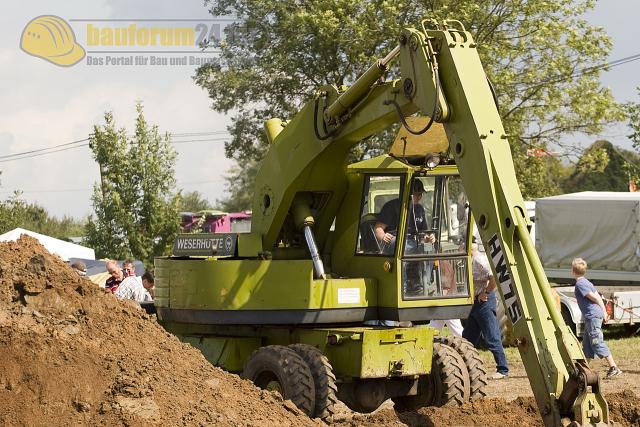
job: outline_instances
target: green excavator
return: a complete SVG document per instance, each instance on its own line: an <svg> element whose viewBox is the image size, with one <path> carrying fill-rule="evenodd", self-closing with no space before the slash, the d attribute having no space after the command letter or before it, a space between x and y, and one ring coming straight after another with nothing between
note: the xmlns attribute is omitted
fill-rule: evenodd
<svg viewBox="0 0 640 427"><path fill-rule="evenodd" d="M476 43L460 22L424 20L419 29L407 28L399 34L397 46L348 87L324 86L289 120L271 119L264 124L270 146L256 179L251 233L179 234L170 257L156 258L156 304L159 322L169 331L197 347L215 365L254 381L260 387L276 390L310 416L330 420L339 399L355 411L371 412L390 397L398 410L461 403L484 396L488 377L476 350L464 339L440 335L426 324L433 319L466 318L472 306L474 294L470 271L470 247L475 224L488 256L545 426L609 424L608 406L600 392L598 374L589 368L579 343L562 320L528 231L530 224L515 174L508 141L499 115L494 94L480 62ZM346 165L352 146L399 123L401 129L389 154ZM388 70L395 65L399 79L385 80Z"/></svg>

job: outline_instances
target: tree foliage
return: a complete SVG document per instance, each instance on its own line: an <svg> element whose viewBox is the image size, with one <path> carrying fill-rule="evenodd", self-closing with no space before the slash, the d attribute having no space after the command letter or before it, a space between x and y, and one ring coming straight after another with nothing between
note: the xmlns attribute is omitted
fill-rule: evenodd
<svg viewBox="0 0 640 427"><path fill-rule="evenodd" d="M245 161L240 162L229 170L224 178L227 183L227 191L229 195L217 201L219 209L229 212L237 212L245 210L250 210L253 196L253 189L254 179L258 171L259 163L255 160L249 159Z"/></svg>
<svg viewBox="0 0 640 427"><path fill-rule="evenodd" d="M632 132L628 137L632 140L633 145L636 150L640 150L640 101L638 102L628 102L625 106L629 121L629 125ZM640 87L636 88L638 95L640 99Z"/></svg>
<svg viewBox="0 0 640 427"><path fill-rule="evenodd" d="M165 254L168 247L173 241L179 226L178 211L180 196L175 189L174 167L176 155L170 143L169 135L160 136L157 126L150 126L144 118L142 105L138 103L134 136L128 137L125 128L117 129L112 112L105 113L105 125L95 125L93 134L90 139L90 147L100 168L101 183L94 185L93 204L95 215L90 216L86 228L87 243L96 250L97 256L122 259L132 257L143 260L147 265L151 264L154 256Z"/></svg>
<svg viewBox="0 0 640 427"><path fill-rule="evenodd" d="M46 209L34 203L28 203L20 197L20 192L15 192L12 196L0 202L0 234L11 230L18 227L57 238L63 240L67 240L71 237L78 237L83 236L84 232L83 223L68 216L64 216L62 219L49 215Z"/></svg>
<svg viewBox="0 0 640 427"><path fill-rule="evenodd" d="M211 203L204 197L204 195L197 191L192 191L182 194L180 205L180 210L186 212L197 212L203 210L212 209Z"/></svg>
<svg viewBox="0 0 640 427"><path fill-rule="evenodd" d="M640 156L631 151L617 148L608 141L600 140L588 147L578 161L574 169L563 185L563 190L567 192L590 191L627 191L630 178L629 171L640 168Z"/></svg>
<svg viewBox="0 0 640 427"><path fill-rule="evenodd" d="M555 157L551 156L539 157L533 157L524 154L513 156L514 163L516 170L525 171L529 174L526 180L519 179L519 184L524 197L527 199L533 199L562 193L562 186L564 181L570 173L571 168L563 165L561 161Z"/></svg>
<svg viewBox="0 0 640 427"><path fill-rule="evenodd" d="M236 160L239 168L248 173L247 162L261 160L268 143L262 133L262 122L272 117L290 118L318 86L325 84L351 84L376 58L384 56L397 44L397 36L405 26L418 26L423 18L458 19L473 34L488 75L496 88L502 117L512 145L517 171L525 197L533 195L540 184L553 179L540 160L526 160L526 148L532 146L545 148L562 142L566 135L577 132L592 134L599 132L604 124L621 119L621 110L615 104L609 91L600 85L598 69L584 70L604 62L611 47L611 42L601 29L590 26L581 16L595 5L593 0L526 1L496 0L461 1L457 0L428 0L421 2L381 0L320 0L312 2L265 0L213 0L208 2L214 15L234 14L240 17L238 22L225 30L227 38L216 45L222 50L219 60L198 69L194 81L209 92L215 110L225 113L233 112L232 139L225 147L227 156ZM364 157L386 148L390 137L372 139L354 157ZM246 183L251 184L253 176L247 176Z"/></svg>
<svg viewBox="0 0 640 427"><path fill-rule="evenodd" d="M625 109L628 116L629 126L632 132L628 137L630 138L636 151L640 153L640 101L638 102L630 102L625 105ZM635 182L637 186L640 186L640 167L628 163L626 170L629 176L630 180ZM636 90L640 99L640 86Z"/></svg>

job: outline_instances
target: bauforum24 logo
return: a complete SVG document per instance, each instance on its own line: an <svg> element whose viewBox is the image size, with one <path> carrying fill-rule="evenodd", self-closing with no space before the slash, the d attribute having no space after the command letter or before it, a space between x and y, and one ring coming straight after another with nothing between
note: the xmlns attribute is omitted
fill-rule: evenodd
<svg viewBox="0 0 640 427"><path fill-rule="evenodd" d="M56 65L68 67L78 63L86 56L84 48L77 43L75 35L70 25L63 19L54 15L41 15L30 21L25 27L22 34L20 44L20 48L30 55L41 58Z"/></svg>
<svg viewBox="0 0 640 427"><path fill-rule="evenodd" d="M29 21L23 30L20 41L20 48L28 54L40 58L58 66L67 67L74 65L86 58L86 65L201 65L214 59L209 55L216 55L219 51L202 48L214 41L220 41L223 35L223 28L235 20L223 17L204 19L75 19L66 20L56 15L41 15ZM78 39L70 23L77 25ZM84 40L84 48L77 40ZM180 56L166 56L172 54Z"/></svg>

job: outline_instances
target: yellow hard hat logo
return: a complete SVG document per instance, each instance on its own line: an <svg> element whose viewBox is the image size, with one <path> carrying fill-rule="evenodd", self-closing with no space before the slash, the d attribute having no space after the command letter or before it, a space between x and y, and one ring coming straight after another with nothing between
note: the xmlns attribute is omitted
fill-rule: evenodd
<svg viewBox="0 0 640 427"><path fill-rule="evenodd" d="M71 66L82 60L85 56L85 51L76 41L75 35L69 24L61 18L53 15L42 15L31 20L24 28L21 38L20 46L22 50L29 54L46 60L54 64L61 66Z"/></svg>

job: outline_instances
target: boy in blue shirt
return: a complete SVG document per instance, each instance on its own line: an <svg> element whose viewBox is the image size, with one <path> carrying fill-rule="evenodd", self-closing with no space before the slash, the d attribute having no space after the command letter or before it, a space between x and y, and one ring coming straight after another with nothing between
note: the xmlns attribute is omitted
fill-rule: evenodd
<svg viewBox="0 0 640 427"><path fill-rule="evenodd" d="M592 283L584 277L587 269L587 262L581 258L575 258L572 263L572 275L576 280L575 291L575 296L580 309L583 315L584 325L584 330L582 343L585 356L589 359L593 359L596 356L600 358L605 358L609 366L609 370L604 378L609 379L621 374L622 372L616 365L608 347L604 341L602 330L602 322L608 320L608 315L601 297Z"/></svg>

